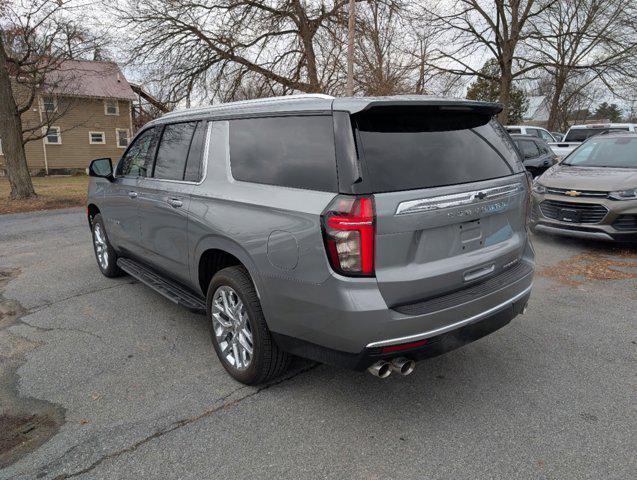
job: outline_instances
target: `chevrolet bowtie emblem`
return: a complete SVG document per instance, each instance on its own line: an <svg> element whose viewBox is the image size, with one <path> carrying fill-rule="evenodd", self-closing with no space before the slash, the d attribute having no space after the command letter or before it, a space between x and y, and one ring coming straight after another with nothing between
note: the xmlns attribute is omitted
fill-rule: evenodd
<svg viewBox="0 0 637 480"><path fill-rule="evenodd" d="M573 197L580 196L581 194L581 192L573 190L569 190L564 193L565 195Z"/></svg>

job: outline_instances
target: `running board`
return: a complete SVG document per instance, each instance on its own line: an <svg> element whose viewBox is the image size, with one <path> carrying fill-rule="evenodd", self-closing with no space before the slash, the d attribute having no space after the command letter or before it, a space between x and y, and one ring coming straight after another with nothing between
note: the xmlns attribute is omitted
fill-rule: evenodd
<svg viewBox="0 0 637 480"><path fill-rule="evenodd" d="M178 283L163 276L148 267L128 258L119 258L116 263L122 270L162 295L171 301L194 312L205 314L206 310L206 305L204 299L192 293Z"/></svg>

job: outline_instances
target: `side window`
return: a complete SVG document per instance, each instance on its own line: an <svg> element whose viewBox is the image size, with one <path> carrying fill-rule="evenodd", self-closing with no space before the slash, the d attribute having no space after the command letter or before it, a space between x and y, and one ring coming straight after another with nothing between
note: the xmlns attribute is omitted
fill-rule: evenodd
<svg viewBox="0 0 637 480"><path fill-rule="evenodd" d="M337 192L337 183L333 125L332 116L293 116L230 120L230 155L232 176L236 179L243 181L322 191Z"/></svg>
<svg viewBox="0 0 637 480"><path fill-rule="evenodd" d="M526 134L529 135L534 136L539 138L540 136L539 130L535 128L526 128Z"/></svg>
<svg viewBox="0 0 637 480"><path fill-rule="evenodd" d="M539 150L536 144L531 140L521 140L520 143L521 150L523 154L524 158L537 158L540 154Z"/></svg>
<svg viewBox="0 0 637 480"><path fill-rule="evenodd" d="M551 142L555 141L552 137L547 131L538 129L539 135L540 133L540 138L547 142Z"/></svg>
<svg viewBox="0 0 637 480"><path fill-rule="evenodd" d="M196 182L200 181L203 174L203 165L202 161L207 161L203 159L203 154L208 123L204 121L198 123L191 145L188 157L184 179L186 181Z"/></svg>
<svg viewBox="0 0 637 480"><path fill-rule="evenodd" d="M193 135L197 122L190 122L186 123L179 123L166 125L163 131L157 152L153 175L153 178L175 180L183 180L189 151Z"/></svg>
<svg viewBox="0 0 637 480"><path fill-rule="evenodd" d="M155 127L145 131L137 138L126 152L120 161L117 168L117 176L147 177L149 173L148 170L152 163L152 153L154 149L155 131Z"/></svg>
<svg viewBox="0 0 637 480"><path fill-rule="evenodd" d="M519 134L521 133L521 129L519 128L514 128L506 127L507 132L510 134Z"/></svg>

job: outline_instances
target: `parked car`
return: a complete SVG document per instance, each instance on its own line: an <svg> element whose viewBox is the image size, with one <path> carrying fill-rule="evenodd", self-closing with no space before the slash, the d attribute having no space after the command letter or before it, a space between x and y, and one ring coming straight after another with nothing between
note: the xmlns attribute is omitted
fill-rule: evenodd
<svg viewBox="0 0 637 480"><path fill-rule="evenodd" d="M555 142L557 141L549 131L543 128L534 126L513 125L509 125L504 128L512 135L517 134L534 136L535 137L540 138L547 142Z"/></svg>
<svg viewBox="0 0 637 480"><path fill-rule="evenodd" d="M603 134L589 138L561 163L554 166L535 180L533 189L532 228L536 231L594 239L624 241L637 241L637 135L625 132Z"/></svg>
<svg viewBox="0 0 637 480"><path fill-rule="evenodd" d="M386 376L394 372L405 375L413 371L416 360L437 355L493 332L524 311L531 289L535 258L526 230L530 186L515 147L494 117L502 109L498 104L426 97L336 98L320 95L306 95L240 102L170 113L142 128L113 169L109 158L91 162L87 213L100 272L111 278L126 272L178 304L207 314L214 349L224 367L236 380L249 384L262 383L284 372L291 354Z"/></svg>
<svg viewBox="0 0 637 480"><path fill-rule="evenodd" d="M554 132L550 132L556 142L560 142L564 140L565 134L564 133Z"/></svg>
<svg viewBox="0 0 637 480"><path fill-rule="evenodd" d="M611 131L622 131L635 132L637 124L625 123L608 123L606 124L596 124L574 125L568 130L564 139L550 145L553 150L558 157L564 158L580 145L585 140L593 136Z"/></svg>
<svg viewBox="0 0 637 480"><path fill-rule="evenodd" d="M548 144L542 139L528 135L510 135L522 155L524 167L530 172L533 177L540 175L550 167L558 162L558 158L552 151Z"/></svg>

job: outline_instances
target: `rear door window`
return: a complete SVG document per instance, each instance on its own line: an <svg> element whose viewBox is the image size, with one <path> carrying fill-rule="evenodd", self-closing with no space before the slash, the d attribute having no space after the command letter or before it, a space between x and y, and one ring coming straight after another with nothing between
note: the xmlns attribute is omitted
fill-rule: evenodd
<svg viewBox="0 0 637 480"><path fill-rule="evenodd" d="M360 152L373 190L379 192L417 189L474 182L507 176L522 169L516 149L509 136L501 126L487 115L462 111L440 111L434 108L413 107L409 108L378 107L354 116Z"/></svg>
<svg viewBox="0 0 637 480"><path fill-rule="evenodd" d="M230 149L231 171L234 178L243 181L297 188L333 192L337 192L337 177L332 116L327 115L315 116L288 116L230 120Z"/></svg>
<svg viewBox="0 0 637 480"><path fill-rule="evenodd" d="M520 140L519 142L520 148L525 159L526 158L535 158L539 156L540 152L537 145L534 141L530 140Z"/></svg>
<svg viewBox="0 0 637 480"><path fill-rule="evenodd" d="M155 163L153 177L158 179L179 180L183 180L188 156L192 140L193 135L197 122L189 122L166 125L161 136Z"/></svg>
<svg viewBox="0 0 637 480"><path fill-rule="evenodd" d="M208 123L204 121L198 123L192 141L188 157L184 179L185 181L198 182L203 178L203 154L206 132Z"/></svg>

